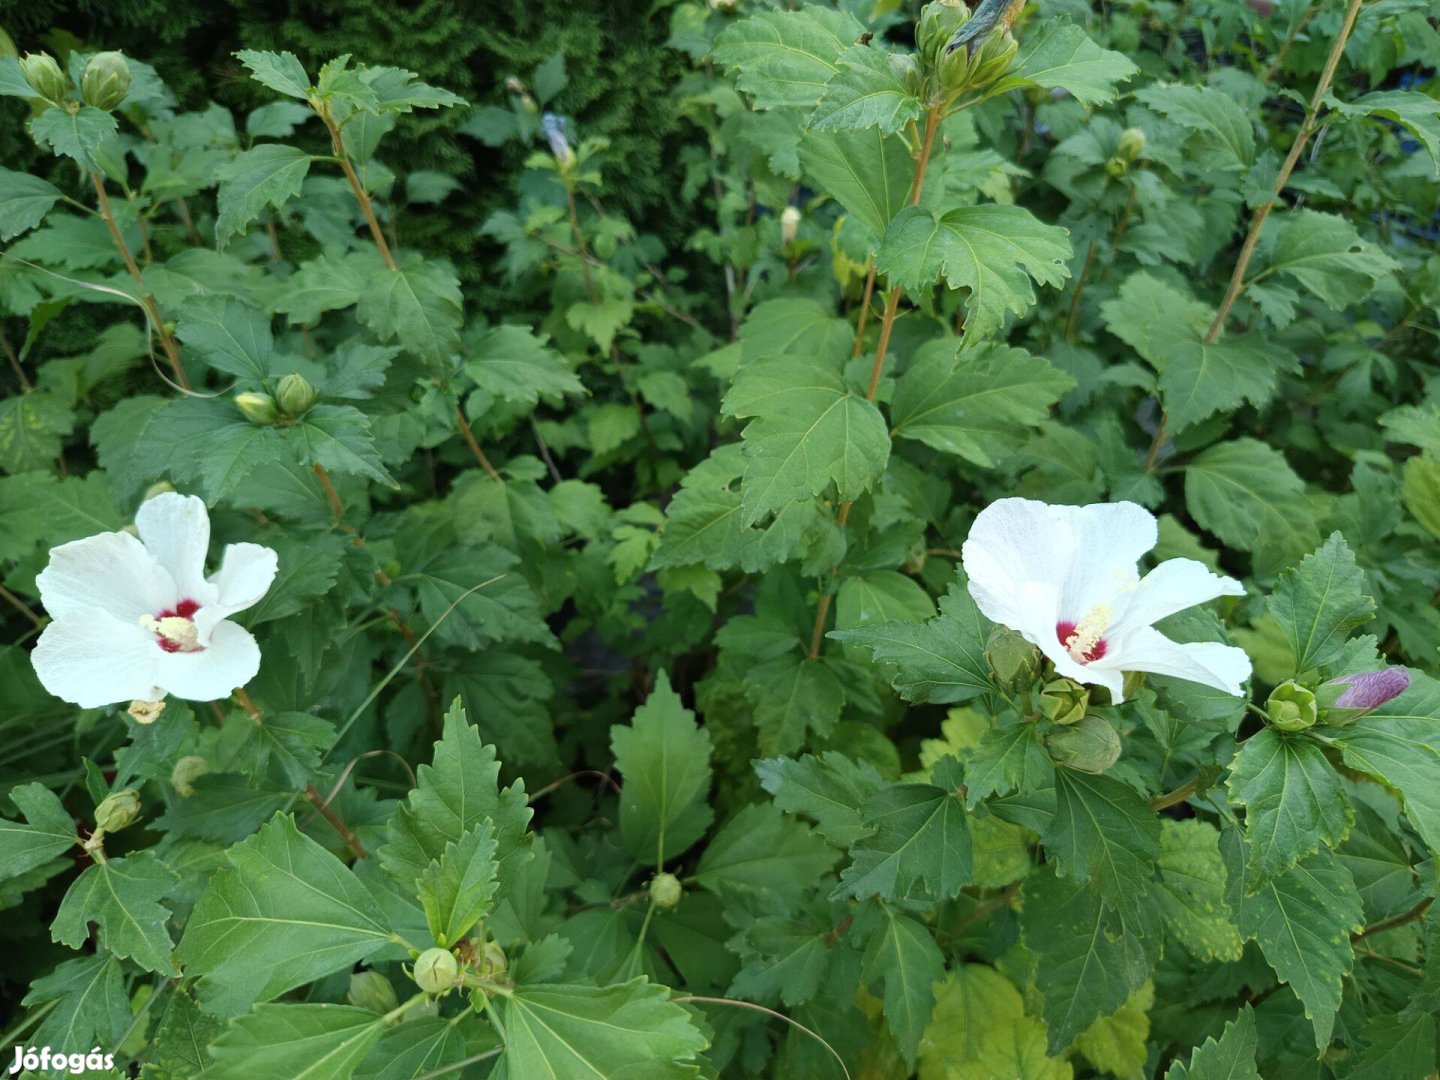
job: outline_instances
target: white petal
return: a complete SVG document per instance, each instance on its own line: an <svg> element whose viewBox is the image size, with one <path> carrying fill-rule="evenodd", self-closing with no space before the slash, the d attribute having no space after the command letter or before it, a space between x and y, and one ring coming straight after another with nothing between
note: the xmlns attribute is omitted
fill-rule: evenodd
<svg viewBox="0 0 1440 1080"><path fill-rule="evenodd" d="M165 692L156 685L160 658L166 655L155 642L154 636L137 625L100 610L90 610L83 617L60 619L46 627L30 656L38 678L49 693L87 709L132 700L160 700Z"/></svg>
<svg viewBox="0 0 1440 1080"><path fill-rule="evenodd" d="M37 578L42 604L55 620L87 617L102 610L133 626L143 614L154 614L173 606L178 598L175 583L169 573L154 560L140 541L126 532L113 532L86 538L52 548L48 565Z"/></svg>
<svg viewBox="0 0 1440 1080"><path fill-rule="evenodd" d="M1155 517L1137 504L1126 502L1080 506L1053 505L1011 497L988 505L978 516L961 551L972 594L986 617L1017 629L1026 614L1018 608L1021 587L1028 582L1043 582L1053 587L1059 596L1058 619L1078 622L1098 604L1109 603L1137 579L1136 563L1158 541Z"/></svg>
<svg viewBox="0 0 1440 1080"><path fill-rule="evenodd" d="M135 525L146 548L157 561L170 572L183 599L204 600L198 591L205 581L204 566L210 539L210 525L205 504L200 498L167 492L146 500L136 513Z"/></svg>
<svg viewBox="0 0 1440 1080"><path fill-rule="evenodd" d="M1242 693L1243 682L1250 677L1252 666L1248 655L1243 649L1215 642L1176 643L1151 627L1142 626L1129 631L1123 636L1112 641L1105 657L1089 666L1124 671L1140 671L1169 676L1213 687L1237 696Z"/></svg>
<svg viewBox="0 0 1440 1080"><path fill-rule="evenodd" d="M1058 605L1061 589L1075 556L1072 531L1059 525L1061 508L1030 500L1009 497L989 504L977 517L962 548L962 562L969 581L969 589L982 613L989 619L1023 632L1034 619L1034 612L1027 609L1026 585L1048 586Z"/></svg>
<svg viewBox="0 0 1440 1080"><path fill-rule="evenodd" d="M259 672L260 651L254 638L243 628L233 622L221 621L211 630L209 646L202 651L166 653L161 651L158 680L167 692L179 698L195 701L210 701L225 698L235 689L246 684Z"/></svg>
<svg viewBox="0 0 1440 1080"><path fill-rule="evenodd" d="M1169 615L1223 595L1244 596L1244 586L1234 579L1214 574L1200 562L1189 559L1172 559L1162 563L1145 576L1132 591L1120 598L1112 630L1113 635L1121 636L1133 627L1150 625Z"/></svg>
<svg viewBox="0 0 1440 1080"><path fill-rule="evenodd" d="M232 614L251 607L265 595L277 573L278 557L274 549L249 543L227 545L219 572L210 579L209 586L217 597L212 603L201 608L194 617L201 642L206 644L215 625Z"/></svg>
<svg viewBox="0 0 1440 1080"><path fill-rule="evenodd" d="M1138 561L1158 543L1157 521L1149 511L1135 503L1119 502L1075 507L1058 507L1073 537L1075 557L1064 585L1061 607L1063 617L1078 621L1099 604L1110 604L1138 580Z"/></svg>

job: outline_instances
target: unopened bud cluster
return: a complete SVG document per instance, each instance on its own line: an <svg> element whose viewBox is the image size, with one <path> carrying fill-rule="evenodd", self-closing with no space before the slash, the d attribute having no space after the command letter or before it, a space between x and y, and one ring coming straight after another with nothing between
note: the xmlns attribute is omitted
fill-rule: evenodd
<svg viewBox="0 0 1440 1080"><path fill-rule="evenodd" d="M1010 69L1019 46L1005 24L999 22L991 28L978 28L971 40L952 48L954 36L973 18L970 9L959 0L934 0L922 10L917 33L920 55L925 73L931 79L935 97L943 103L951 103L968 91L982 91L997 81Z"/></svg>
<svg viewBox="0 0 1440 1080"><path fill-rule="evenodd" d="M304 415L314 405L318 393L305 377L297 373L290 373L280 379L273 395L262 392L245 392L236 395L233 400L237 408L253 423L263 426L290 423Z"/></svg>
<svg viewBox="0 0 1440 1080"><path fill-rule="evenodd" d="M126 58L120 52L108 51L95 54L87 63L81 77L80 92L85 104L109 112L120 106L131 86L131 75ZM28 53L18 61L22 75L39 97L50 104L76 111L79 106L70 100L71 84L69 77L56 59L48 53Z"/></svg>

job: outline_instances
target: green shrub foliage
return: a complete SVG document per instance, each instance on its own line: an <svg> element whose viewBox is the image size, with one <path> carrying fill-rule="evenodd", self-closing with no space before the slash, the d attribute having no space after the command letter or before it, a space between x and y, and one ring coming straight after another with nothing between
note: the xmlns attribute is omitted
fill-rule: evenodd
<svg viewBox="0 0 1440 1080"><path fill-rule="evenodd" d="M22 5L0 41L0 791L0 1045L34 1076L73 1072L56 1054L112 1054L117 1077L418 1077L1325 1078L1423 1079L1437 1070L1436 846L1440 846L1440 253L1440 27L1424 5L1335 0L1098 6L1050 0L929 3L378 4ZM184 601L107 600L152 559ZM210 581L184 555L213 533Z"/></svg>

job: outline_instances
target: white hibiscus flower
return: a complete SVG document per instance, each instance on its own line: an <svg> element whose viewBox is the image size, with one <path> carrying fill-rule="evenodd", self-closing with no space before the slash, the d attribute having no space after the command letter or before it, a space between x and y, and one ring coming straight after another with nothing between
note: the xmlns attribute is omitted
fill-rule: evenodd
<svg viewBox="0 0 1440 1080"><path fill-rule="evenodd" d="M1136 568L1141 557L1155 546L1158 538L1156 518L1141 506L1126 502L1080 506L1051 505L1016 497L993 502L979 514L961 551L971 593L985 617L1018 631L1054 662L1057 673L1079 682L1107 687L1116 703L1122 702L1125 671L1150 672L1204 684L1238 696L1252 666L1244 650L1215 642L1176 643L1154 629L1152 624L1173 613L1223 595L1244 595L1244 587L1232 578L1216 575L1195 559L1169 559L1140 579Z"/></svg>
<svg viewBox="0 0 1440 1080"><path fill-rule="evenodd" d="M133 700L158 701L168 694L195 701L223 699L258 673L260 652L252 635L226 617L254 605L267 591L278 569L274 550L247 542L227 546L219 572L207 579L204 570L211 529L203 500L166 492L144 502L134 520L140 539L127 532L104 533L52 548L49 563L37 580L43 605L54 620L43 632L31 656L40 682L55 696L86 708Z"/></svg>

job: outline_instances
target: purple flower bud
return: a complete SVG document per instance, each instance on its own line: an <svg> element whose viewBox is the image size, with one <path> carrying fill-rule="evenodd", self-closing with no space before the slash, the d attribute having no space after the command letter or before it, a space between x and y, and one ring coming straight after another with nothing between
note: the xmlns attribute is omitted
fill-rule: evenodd
<svg viewBox="0 0 1440 1080"><path fill-rule="evenodd" d="M1411 677L1406 669L1401 667L1390 667L1377 671L1357 673L1332 680L1332 684L1342 684L1348 687L1334 703L1334 708L1374 709L1403 693L1411 684Z"/></svg>

